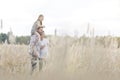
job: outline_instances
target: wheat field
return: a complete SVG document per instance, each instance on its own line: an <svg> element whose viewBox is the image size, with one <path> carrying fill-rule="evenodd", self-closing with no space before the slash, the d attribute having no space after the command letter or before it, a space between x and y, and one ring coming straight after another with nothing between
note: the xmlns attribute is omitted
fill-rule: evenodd
<svg viewBox="0 0 120 80"><path fill-rule="evenodd" d="M26 45L13 45L1 44L0 47L0 80L119 80L120 78L120 49L118 48L118 44L115 38L109 37L103 38L105 39L101 41L101 39L99 38L88 38L86 37L76 38L65 36L67 37L54 37L54 36L49 38L50 43L49 44L49 53L46 66L44 66L42 71L40 72L36 69L35 73L32 75L30 75L31 66L30 63L31 56L28 53L28 46Z"/></svg>

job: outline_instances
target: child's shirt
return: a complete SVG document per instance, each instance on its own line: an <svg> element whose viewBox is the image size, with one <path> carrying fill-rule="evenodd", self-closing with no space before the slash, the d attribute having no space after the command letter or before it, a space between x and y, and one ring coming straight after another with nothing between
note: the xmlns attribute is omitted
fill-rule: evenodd
<svg viewBox="0 0 120 80"><path fill-rule="evenodd" d="M37 29L40 25L40 21L36 21L33 25L31 31L31 35L34 35L37 30Z"/></svg>

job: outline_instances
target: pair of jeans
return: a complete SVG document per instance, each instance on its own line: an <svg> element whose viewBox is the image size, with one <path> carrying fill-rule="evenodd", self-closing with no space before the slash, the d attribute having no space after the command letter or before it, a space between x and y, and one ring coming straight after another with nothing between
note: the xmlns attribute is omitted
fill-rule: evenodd
<svg viewBox="0 0 120 80"><path fill-rule="evenodd" d="M39 59L39 71L41 71L43 67L44 60L40 58L38 58L34 56L32 56L31 63L32 69L32 73L33 73L37 66L37 63Z"/></svg>

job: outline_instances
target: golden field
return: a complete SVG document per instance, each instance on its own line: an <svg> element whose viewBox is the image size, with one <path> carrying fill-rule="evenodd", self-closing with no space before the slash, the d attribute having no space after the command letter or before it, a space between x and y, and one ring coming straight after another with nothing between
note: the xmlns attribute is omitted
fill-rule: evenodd
<svg viewBox="0 0 120 80"><path fill-rule="evenodd" d="M36 70L34 74L32 75L30 75L30 67L31 69L30 61L31 57L28 53L28 46L26 45L13 45L1 44L0 47L0 80L119 80L120 78L120 50L118 47L118 43L117 43L115 38L110 37L106 37L105 39L101 41L100 40L99 38L91 38L81 37L80 39L76 38L66 37L50 37L49 40L50 41L49 46L49 55L48 57L46 66L44 66L43 70L40 72ZM105 42L103 44L102 41L103 41Z"/></svg>

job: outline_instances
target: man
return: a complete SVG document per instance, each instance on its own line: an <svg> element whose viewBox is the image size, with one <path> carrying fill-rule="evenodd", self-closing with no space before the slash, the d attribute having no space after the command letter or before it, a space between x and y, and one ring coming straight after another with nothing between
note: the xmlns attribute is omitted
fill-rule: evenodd
<svg viewBox="0 0 120 80"><path fill-rule="evenodd" d="M48 55L48 43L49 43L47 39L46 40L44 30L40 35L41 39L40 37L41 41L40 39L40 46L39 59L39 70L42 70L44 64L46 64L46 59Z"/></svg>
<svg viewBox="0 0 120 80"><path fill-rule="evenodd" d="M43 31L40 35L41 38L39 39L41 39L40 42L41 45L40 50L41 48L40 53L40 58L42 59L46 59L48 54L48 44L49 42L47 38L45 38L45 32Z"/></svg>

